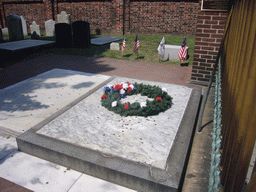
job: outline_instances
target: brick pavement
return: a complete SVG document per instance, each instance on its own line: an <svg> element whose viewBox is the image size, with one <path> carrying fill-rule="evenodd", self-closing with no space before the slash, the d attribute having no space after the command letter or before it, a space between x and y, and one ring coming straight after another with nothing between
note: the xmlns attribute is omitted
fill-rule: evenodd
<svg viewBox="0 0 256 192"><path fill-rule="evenodd" d="M170 65L162 64L147 63L139 61L131 61L114 59L106 58L88 58L84 56L71 55L59 54L46 54L44 55L40 55L31 59L27 58L22 60L20 58L17 62L13 61L9 66L3 68L0 72L0 88L4 88L34 76L55 68L58 68L86 72L100 74L113 76L114 75L127 77L141 79L184 85L188 85L188 82L190 79L191 66L186 66L182 67L178 65Z"/></svg>

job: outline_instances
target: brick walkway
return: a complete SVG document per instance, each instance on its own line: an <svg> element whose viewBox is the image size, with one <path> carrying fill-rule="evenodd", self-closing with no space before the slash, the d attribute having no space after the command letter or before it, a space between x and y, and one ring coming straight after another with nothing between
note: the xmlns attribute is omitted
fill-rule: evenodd
<svg viewBox="0 0 256 192"><path fill-rule="evenodd" d="M59 54L50 54L46 55L41 55L37 57L21 61L20 59L17 63L13 62L10 66L3 68L0 72L0 88L4 88L16 83L55 68L67 69L71 70L108 75L112 76L114 75L133 78L163 82L184 85L189 85L187 83L190 79L191 66L186 66L182 67L178 65L172 65L160 64L148 63L137 61L131 61L121 60L106 58L89 58L82 56L69 55Z"/></svg>

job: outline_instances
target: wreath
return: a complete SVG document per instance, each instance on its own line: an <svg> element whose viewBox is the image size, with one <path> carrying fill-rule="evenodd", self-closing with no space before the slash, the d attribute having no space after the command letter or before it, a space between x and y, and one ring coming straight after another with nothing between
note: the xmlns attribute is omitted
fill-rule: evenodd
<svg viewBox="0 0 256 192"><path fill-rule="evenodd" d="M109 110L121 115L122 116L142 116L146 117L148 116L157 115L162 112L166 111L168 109L172 106L172 97L167 93L165 88L161 89L161 88L157 86L145 85L143 83L139 84L135 83L134 85L130 83L120 83L122 84L110 85L103 88L104 93L101 97L101 102L102 106L103 106ZM132 103L128 102L123 104L121 103L121 99L131 95L135 95L136 94L141 94L142 96L146 96L153 99L152 101L146 100L146 102L140 102L142 103L136 102Z"/></svg>

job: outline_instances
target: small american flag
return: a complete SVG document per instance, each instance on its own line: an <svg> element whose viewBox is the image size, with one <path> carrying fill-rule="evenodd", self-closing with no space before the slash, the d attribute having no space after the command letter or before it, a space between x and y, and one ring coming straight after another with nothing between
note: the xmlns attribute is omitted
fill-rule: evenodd
<svg viewBox="0 0 256 192"><path fill-rule="evenodd" d="M133 52L136 53L137 53L138 47L139 49L140 45L139 39L137 34L136 37L133 47Z"/></svg>
<svg viewBox="0 0 256 192"><path fill-rule="evenodd" d="M125 51L126 41L126 36L124 36L124 38L122 46L122 50L120 51L124 52Z"/></svg>
<svg viewBox="0 0 256 192"><path fill-rule="evenodd" d="M184 62L182 61L186 60L187 56L187 48L186 43L186 39L185 37L182 43L181 47L179 51L178 56L180 60L180 62Z"/></svg>

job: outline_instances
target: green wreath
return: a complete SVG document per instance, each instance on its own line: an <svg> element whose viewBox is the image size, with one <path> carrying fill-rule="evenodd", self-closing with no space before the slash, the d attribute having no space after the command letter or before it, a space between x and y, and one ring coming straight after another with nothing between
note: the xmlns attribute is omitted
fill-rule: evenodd
<svg viewBox="0 0 256 192"><path fill-rule="evenodd" d="M146 117L148 116L157 115L162 112L166 111L168 109L172 106L172 96L168 95L166 91L157 86L145 85L143 83L139 84L135 83L133 86L131 83L122 83L111 86L108 86L103 88L104 94L101 98L101 102L102 106L103 106L109 110L121 115L122 116L142 116ZM141 94L142 96L146 96L154 99L151 101L147 100L146 102L138 103L140 102L122 104L120 101L123 98L130 95L134 95L137 94Z"/></svg>

